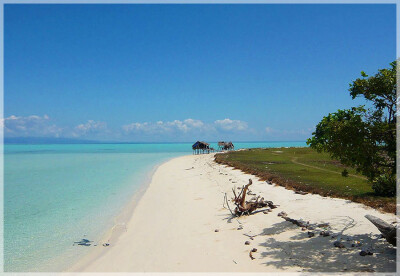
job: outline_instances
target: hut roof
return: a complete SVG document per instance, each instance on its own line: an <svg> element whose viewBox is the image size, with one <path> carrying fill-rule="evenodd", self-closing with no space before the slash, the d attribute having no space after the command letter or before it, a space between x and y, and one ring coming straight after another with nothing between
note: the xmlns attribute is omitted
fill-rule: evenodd
<svg viewBox="0 0 400 276"><path fill-rule="evenodd" d="M233 145L233 144L230 140L229 142L223 141L219 141L218 144L220 146L229 145Z"/></svg>
<svg viewBox="0 0 400 276"><path fill-rule="evenodd" d="M203 141L199 141L195 142L192 146L192 148L205 148L209 146L209 144Z"/></svg>

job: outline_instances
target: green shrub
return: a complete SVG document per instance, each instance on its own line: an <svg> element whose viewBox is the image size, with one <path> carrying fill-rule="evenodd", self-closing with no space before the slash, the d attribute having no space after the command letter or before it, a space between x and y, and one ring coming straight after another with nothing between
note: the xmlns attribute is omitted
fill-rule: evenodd
<svg viewBox="0 0 400 276"><path fill-rule="evenodd" d="M380 196L395 196L396 194L396 179L395 175L391 174L382 174L373 181L372 187L375 193L376 194Z"/></svg>

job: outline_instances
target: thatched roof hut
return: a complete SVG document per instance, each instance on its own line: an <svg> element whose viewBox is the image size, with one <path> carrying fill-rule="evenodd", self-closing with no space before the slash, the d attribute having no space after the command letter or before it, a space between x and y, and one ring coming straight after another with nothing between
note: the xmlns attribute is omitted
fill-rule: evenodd
<svg viewBox="0 0 400 276"><path fill-rule="evenodd" d="M209 144L203 141L199 141L195 142L192 146L193 151L194 150L196 149L200 149L204 150L205 149L209 149Z"/></svg>
<svg viewBox="0 0 400 276"><path fill-rule="evenodd" d="M234 146L232 142L231 141L229 142L220 141L219 143L218 141L218 146L219 150L230 150L234 149Z"/></svg>
<svg viewBox="0 0 400 276"><path fill-rule="evenodd" d="M207 152L208 153L212 152L215 150L212 148L210 148L210 144L207 143L203 141L198 141L192 145L192 148L195 154L203 153Z"/></svg>

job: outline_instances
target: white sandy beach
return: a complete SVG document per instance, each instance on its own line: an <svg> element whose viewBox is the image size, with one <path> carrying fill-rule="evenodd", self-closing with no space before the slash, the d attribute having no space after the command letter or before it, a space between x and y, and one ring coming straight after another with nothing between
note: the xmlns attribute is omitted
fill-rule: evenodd
<svg viewBox="0 0 400 276"><path fill-rule="evenodd" d="M290 190L261 181L255 177L213 162L213 154L185 156L173 159L161 165L156 171L149 186L137 205L127 224L124 231L117 239L111 240L108 247L98 246L77 264L72 267L69 271L98 272L336 272L360 271L394 272L396 268L396 250L383 239L378 239L379 231L363 216L371 214L392 223L396 220L395 215L383 213L356 203L341 199L334 199L311 194L299 195ZM250 177L253 181L251 191L280 206L267 214L261 212L248 216L232 219L229 210L223 207L224 194L232 195L232 187L238 187L248 183ZM314 237L309 238L307 232L276 215L283 210L290 218L307 220L312 224L330 223L330 232L340 236L333 238L320 236L316 228ZM374 254L362 257L359 253L363 247L371 247ZM347 247L342 249L332 246L338 237L342 237L342 243ZM256 259L250 260L249 253L252 248L258 249L253 255ZM361 241L362 247L350 247L354 241ZM254 236L253 240L244 234ZM244 245L247 240L251 245Z"/></svg>

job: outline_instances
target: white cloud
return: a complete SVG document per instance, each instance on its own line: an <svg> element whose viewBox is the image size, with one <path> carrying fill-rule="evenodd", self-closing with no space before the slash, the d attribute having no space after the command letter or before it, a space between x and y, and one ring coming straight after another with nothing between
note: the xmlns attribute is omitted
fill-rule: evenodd
<svg viewBox="0 0 400 276"><path fill-rule="evenodd" d="M148 134L190 134L188 133L197 134L205 134L209 135L214 134L218 134L218 131L229 132L234 132L248 130L248 126L246 122L238 120L225 119L223 120L216 120L215 122L207 124L200 120L193 119L189 118L182 121L178 120L163 122L165 121L159 121L155 123L149 122L135 122L122 126L122 129L125 134L129 134L133 133L137 134L141 133Z"/></svg>
<svg viewBox="0 0 400 276"><path fill-rule="evenodd" d="M201 120L187 119L183 121L185 122L184 123L190 126L191 127L196 128L200 128L204 126L204 124Z"/></svg>
<svg viewBox="0 0 400 276"><path fill-rule="evenodd" d="M90 120L87 121L87 122L83 124L79 124L79 125L75 127L72 133L72 136L76 137L94 135L102 134L107 132L107 125L105 122Z"/></svg>
<svg viewBox="0 0 400 276"><path fill-rule="evenodd" d="M45 115L41 116L35 115L26 116L26 117L13 115L9 117L1 120L0 123L3 127L5 136L12 137L66 137L107 140L124 140L128 141L133 139L166 140L177 140L175 141L198 139L219 139L223 136L233 137L233 134L238 135L247 134L251 132L246 122L238 120L233 120L228 118L208 123L195 119L190 118L182 120L161 121L151 122L134 122L127 124L115 129L110 129L106 122L91 120L79 124L75 126L64 126L60 127L51 121L49 116Z"/></svg>
<svg viewBox="0 0 400 276"><path fill-rule="evenodd" d="M266 133L269 134L275 132L275 130L274 129L270 127L266 127L265 130Z"/></svg>
<svg viewBox="0 0 400 276"><path fill-rule="evenodd" d="M18 116L12 115L8 117L1 120L1 125L4 129L5 135L15 137L33 136L54 137L58 137L63 133L63 129L59 127L52 123L48 115L41 116L35 115L25 116Z"/></svg>
<svg viewBox="0 0 400 276"><path fill-rule="evenodd" d="M216 120L214 123L217 129L220 129L226 131L243 131L248 129L248 125L247 122L242 121L238 120L232 120L228 118L227 118L223 120Z"/></svg>
<svg viewBox="0 0 400 276"><path fill-rule="evenodd" d="M147 122L143 123L132 123L127 125L123 125L122 128L126 133L132 132L139 131L143 130L144 132L147 128L148 124ZM157 125L162 124L161 120L160 122L157 122Z"/></svg>
<svg viewBox="0 0 400 276"><path fill-rule="evenodd" d="M128 134L129 133L138 133L140 132L150 134L174 133L178 132L179 133L187 133L193 131L202 131L207 126L200 120L190 119L186 119L182 121L178 120L164 122L162 121L157 121L156 123L148 122L144 122L142 123L136 122L122 126L123 131Z"/></svg>

